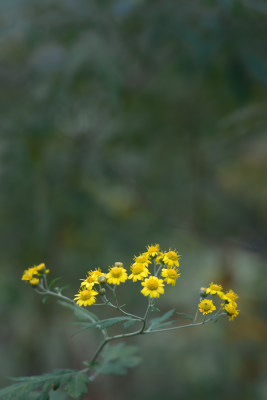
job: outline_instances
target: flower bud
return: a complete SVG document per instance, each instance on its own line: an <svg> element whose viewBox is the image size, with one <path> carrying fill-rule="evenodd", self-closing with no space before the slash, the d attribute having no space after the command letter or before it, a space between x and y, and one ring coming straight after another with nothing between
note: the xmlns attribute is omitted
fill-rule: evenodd
<svg viewBox="0 0 267 400"><path fill-rule="evenodd" d="M39 283L40 280L38 278L34 277L29 281L32 287L36 287Z"/></svg>
<svg viewBox="0 0 267 400"><path fill-rule="evenodd" d="M208 294L206 292L206 288L205 287L201 287L200 290L200 297L205 298L206 298Z"/></svg>
<svg viewBox="0 0 267 400"><path fill-rule="evenodd" d="M106 276L104 275L100 275L97 279L99 284L105 284L106 282Z"/></svg>
<svg viewBox="0 0 267 400"><path fill-rule="evenodd" d="M99 295L105 295L106 293L106 292L105 288L100 288L98 292Z"/></svg>
<svg viewBox="0 0 267 400"><path fill-rule="evenodd" d="M114 266L115 265L117 267L122 267L123 265L123 263L121 262L115 262Z"/></svg>

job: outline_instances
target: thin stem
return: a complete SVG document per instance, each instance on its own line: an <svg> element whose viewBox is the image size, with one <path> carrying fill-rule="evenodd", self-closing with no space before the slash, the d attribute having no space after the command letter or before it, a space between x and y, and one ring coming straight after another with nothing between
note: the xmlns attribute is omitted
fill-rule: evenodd
<svg viewBox="0 0 267 400"><path fill-rule="evenodd" d="M188 324L178 326L174 327L159 329L153 330L149 330L149 329L143 332L144 334L149 333L160 332L164 331L168 331L180 329L188 327L198 326L203 325L206 323L210 322L215 317L212 317L206 320L205 317L207 316L204 316L203 320L201 322Z"/></svg>

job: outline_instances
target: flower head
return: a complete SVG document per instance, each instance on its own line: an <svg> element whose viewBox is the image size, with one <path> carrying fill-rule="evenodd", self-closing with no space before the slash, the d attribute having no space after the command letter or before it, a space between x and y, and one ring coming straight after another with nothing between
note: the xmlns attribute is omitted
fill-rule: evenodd
<svg viewBox="0 0 267 400"><path fill-rule="evenodd" d="M159 248L159 244L157 244L153 245L147 246L147 250L146 254L152 257L154 257L158 256L160 250Z"/></svg>
<svg viewBox="0 0 267 400"><path fill-rule="evenodd" d="M155 297L159 297L159 295L164 293L164 287L163 280L158 278L154 276L150 276L150 277L145 280L145 281L141 283L144 287L141 291L141 292L144 296L148 296L148 294L151 298Z"/></svg>
<svg viewBox="0 0 267 400"><path fill-rule="evenodd" d="M86 279L82 281L81 286L84 286L88 289L92 289L95 284L99 284L98 279L100 276L105 275L101 271L99 267L98 269L91 271L88 272L88 275Z"/></svg>
<svg viewBox="0 0 267 400"><path fill-rule="evenodd" d="M216 308L213 303L212 300L204 299L199 304L199 309L203 314L207 314L212 312L212 311L216 310Z"/></svg>
<svg viewBox="0 0 267 400"><path fill-rule="evenodd" d="M40 280L38 279L40 278L33 277L29 282L33 287L37 286Z"/></svg>
<svg viewBox="0 0 267 400"><path fill-rule="evenodd" d="M239 310L237 310L237 304L235 302L231 302L223 306L223 308L226 312L229 317L229 320L233 320L239 313Z"/></svg>
<svg viewBox="0 0 267 400"><path fill-rule="evenodd" d="M209 294L214 295L216 294L220 296L221 297L223 293L222 292L222 286L217 284L214 284L212 281L210 284L210 287L206 289L206 293Z"/></svg>
<svg viewBox="0 0 267 400"><path fill-rule="evenodd" d="M109 271L106 276L107 280L108 283L111 284L118 285L122 282L125 282L127 279L127 274L126 269L124 269L121 265L120 267L116 266L109 268Z"/></svg>
<svg viewBox="0 0 267 400"><path fill-rule="evenodd" d="M239 296L232 290L228 291L227 293L223 294L221 298L226 301L226 302L231 303L231 302L236 304L236 298L237 300Z"/></svg>
<svg viewBox="0 0 267 400"><path fill-rule="evenodd" d="M144 253L142 254L138 255L140 256L135 256L134 259L134 264L142 264L145 266L143 267L148 267L151 262L150 257L149 259L149 255L148 253Z"/></svg>
<svg viewBox="0 0 267 400"><path fill-rule="evenodd" d="M95 297L98 293L96 291L87 289L83 289L79 290L78 294L75 295L74 299L76 303L80 306L87 306L92 305L96 301Z"/></svg>
<svg viewBox="0 0 267 400"><path fill-rule="evenodd" d="M168 267L172 267L175 266L179 267L179 262L178 260L179 256L177 252L175 251L169 250L169 252L167 252L164 254L163 261Z"/></svg>
<svg viewBox="0 0 267 400"><path fill-rule="evenodd" d="M142 280L147 277L150 273L147 268L147 267L143 266L145 265L141 263L134 263L131 267L131 275L127 278L133 280L133 282L136 282L138 280Z"/></svg>
<svg viewBox="0 0 267 400"><path fill-rule="evenodd" d="M181 275L177 273L179 272L178 271L176 267L171 267L173 268L163 268L162 271L161 275L165 278L164 281L166 281L167 284L172 284L174 286L178 277Z"/></svg>

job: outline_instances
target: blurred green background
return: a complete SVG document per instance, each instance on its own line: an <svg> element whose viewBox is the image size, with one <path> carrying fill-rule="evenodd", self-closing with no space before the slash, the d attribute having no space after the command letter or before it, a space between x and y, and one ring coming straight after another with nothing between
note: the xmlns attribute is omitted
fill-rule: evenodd
<svg viewBox="0 0 267 400"><path fill-rule="evenodd" d="M24 268L44 261L51 270L51 277L62 276L62 284L71 284L66 294L73 297L88 269L100 266L105 270L117 260L129 267L132 259L152 243L160 243L162 249L175 248L182 254L180 280L158 301L161 312L176 307L178 311L192 313L198 301L199 288L215 281L238 292L240 315L233 323L227 319L199 328L135 338L131 342L139 345L143 363L126 377L99 377L90 387L89 394L82 399L134 400L221 399L234 400L267 399L266 368L266 326L267 154L267 2L263 0L106 0L1 0L0 5L0 120L1 126L0 169L0 247L1 387L8 385L7 376L26 376L43 373L58 368L81 368L83 360L90 358L99 339L95 332L87 332L71 338L73 315L51 299L43 306L40 297L20 280ZM122 297L132 312L143 312L144 299L137 289L129 292L130 283L121 288ZM51 399L60 400L67 399L63 395Z"/></svg>

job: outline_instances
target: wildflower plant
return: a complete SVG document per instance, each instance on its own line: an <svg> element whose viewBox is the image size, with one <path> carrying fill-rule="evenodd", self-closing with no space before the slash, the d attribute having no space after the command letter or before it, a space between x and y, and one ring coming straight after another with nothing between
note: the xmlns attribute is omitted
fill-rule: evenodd
<svg viewBox="0 0 267 400"><path fill-rule="evenodd" d="M48 400L51 392L63 388L71 398L79 398L83 393L87 393L88 385L100 374L126 374L128 368L137 366L141 360L136 353L136 346L126 344L124 340L136 336L200 326L226 315L232 320L239 314L236 301L239 296L231 290L223 293L222 285L211 283L208 288L200 288L200 301L196 308L194 316L184 314L173 309L159 316L154 314L160 312L158 307L161 297L169 287L175 286L180 275L180 256L176 250L161 252L159 245L155 244L147 247L146 251L139 255L134 257L133 263L127 270L121 262L115 262L106 272L99 268L88 271L86 276L81 281L80 287L73 299L62 294L64 288L55 287L58 277L49 283L47 278L50 271L46 267L44 263L29 268L22 274L22 280L30 284L38 294L43 296L43 303L50 296L57 298L60 304L73 310L77 320L76 324L80 328L74 334L91 329L97 329L103 338L90 360L84 361L84 367L79 370L57 370L47 374L25 378L15 378L16 383L0 390L0 399L11 400L21 400L31 398L42 400ZM129 312L121 301L118 295L119 290L129 280L136 288L136 296L144 296L146 303L145 309L142 315L136 315ZM114 317L101 319L91 310L99 307L112 308L118 314ZM116 324L120 332L114 336L109 329ZM180 324L181 316L190 321L185 324Z"/></svg>

